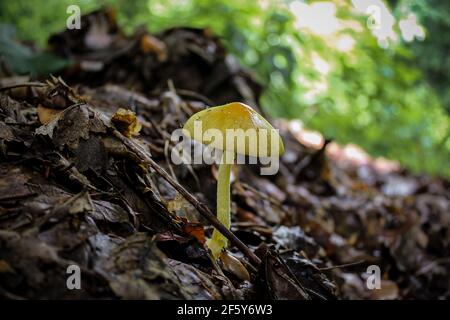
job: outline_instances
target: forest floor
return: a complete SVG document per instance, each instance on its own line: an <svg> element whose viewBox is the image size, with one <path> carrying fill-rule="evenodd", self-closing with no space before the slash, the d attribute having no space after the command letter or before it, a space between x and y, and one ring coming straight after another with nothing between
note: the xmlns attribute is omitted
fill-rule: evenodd
<svg viewBox="0 0 450 320"><path fill-rule="evenodd" d="M215 208L217 167L213 165L174 165L169 157L175 144L169 137L194 113L208 106L240 101L257 108L262 89L249 70L244 70L207 29L177 28L153 35L141 28L129 37L121 32L111 11L101 10L84 17L82 29L61 32L50 37L48 50L74 62L53 77L33 79L12 74L5 65L0 74L0 297L12 299L44 298L201 299L427 299L450 298L450 182L444 179L413 175L400 168L381 169L373 159L360 163L353 163L339 157L329 157L327 140L320 149L307 147L286 120L273 122L280 131L286 147L277 175L261 176L258 165L237 165L233 170L232 193L232 239L226 255L217 263L211 259L204 245L212 230ZM81 268L81 290L67 290L67 267L75 264ZM380 269L380 289L374 289L376 272ZM133 110L136 115L120 115L119 108ZM137 136L134 129L137 120L142 127Z"/></svg>

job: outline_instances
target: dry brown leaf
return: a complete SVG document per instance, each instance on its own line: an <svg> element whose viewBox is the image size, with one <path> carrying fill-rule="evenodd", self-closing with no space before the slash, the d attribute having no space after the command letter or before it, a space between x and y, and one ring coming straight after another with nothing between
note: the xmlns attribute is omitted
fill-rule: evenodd
<svg viewBox="0 0 450 320"><path fill-rule="evenodd" d="M381 280L381 287L380 289L372 290L371 292L370 299L379 300L390 300L397 299L399 296L399 289L396 283L390 280Z"/></svg>
<svg viewBox="0 0 450 320"><path fill-rule="evenodd" d="M122 109L124 108L119 108L116 112L112 117L111 121L121 133L128 137L130 137L134 135L138 135L142 127L134 112L130 110Z"/></svg>
<svg viewBox="0 0 450 320"><path fill-rule="evenodd" d="M192 236L198 240L201 245L204 245L206 241L205 235L204 233L204 229L202 225L198 223L189 223L185 225L184 225L183 229L185 233L186 233Z"/></svg>
<svg viewBox="0 0 450 320"><path fill-rule="evenodd" d="M37 108L37 112L39 120L41 123L42 124L47 124L58 116L63 110L50 108L45 107L40 104L39 104Z"/></svg>
<svg viewBox="0 0 450 320"><path fill-rule="evenodd" d="M4 260L0 260L0 273L13 273L14 271L8 262Z"/></svg>

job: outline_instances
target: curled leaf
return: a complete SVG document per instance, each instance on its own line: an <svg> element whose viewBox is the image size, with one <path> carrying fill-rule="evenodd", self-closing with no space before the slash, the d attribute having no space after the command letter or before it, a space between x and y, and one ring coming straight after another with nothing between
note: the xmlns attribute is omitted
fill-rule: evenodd
<svg viewBox="0 0 450 320"><path fill-rule="evenodd" d="M250 276L248 271L244 265L236 258L230 254L226 251L222 251L220 256L220 260L222 264L223 269L228 272L234 275L241 280L245 280L250 281Z"/></svg>
<svg viewBox="0 0 450 320"><path fill-rule="evenodd" d="M138 134L142 127L134 112L130 110L122 109L124 108L119 108L116 112L112 117L111 121L121 133L128 137Z"/></svg>

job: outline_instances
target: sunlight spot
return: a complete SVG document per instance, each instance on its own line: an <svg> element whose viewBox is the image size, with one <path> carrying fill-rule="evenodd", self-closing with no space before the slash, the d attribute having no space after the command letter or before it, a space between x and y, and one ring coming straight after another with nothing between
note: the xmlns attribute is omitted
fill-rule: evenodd
<svg viewBox="0 0 450 320"><path fill-rule="evenodd" d="M288 6L295 16L295 26L300 29L307 29L318 35L330 35L340 29L340 23L336 16L336 7L334 3L330 2L316 2L309 5L303 2L296 0Z"/></svg>
<svg viewBox="0 0 450 320"><path fill-rule="evenodd" d="M303 123L299 120L290 120L289 123L289 128L292 133L298 141L307 147L315 149L320 149L323 147L325 139L324 139L323 135L319 132L306 129L303 127Z"/></svg>
<svg viewBox="0 0 450 320"><path fill-rule="evenodd" d="M416 15L412 13L411 13L404 19L400 20L399 25L399 27L401 31L402 37L405 41L410 42L414 40L416 38L419 40L423 40L425 37L425 31L423 27L419 24L418 24Z"/></svg>
<svg viewBox="0 0 450 320"><path fill-rule="evenodd" d="M336 47L338 51L344 52L348 52L352 50L355 44L355 40L350 36L348 35L344 35L340 37L339 37L337 41Z"/></svg>
<svg viewBox="0 0 450 320"><path fill-rule="evenodd" d="M310 86L308 91L304 93L303 98L308 102L314 102L314 101L318 95L322 93L327 91L328 87L328 83L324 80L313 82L312 82L311 86Z"/></svg>
<svg viewBox="0 0 450 320"><path fill-rule="evenodd" d="M313 65L316 70L323 75L324 75L328 74L331 68L330 67L329 63L328 63L317 54L315 53L313 53L312 58Z"/></svg>

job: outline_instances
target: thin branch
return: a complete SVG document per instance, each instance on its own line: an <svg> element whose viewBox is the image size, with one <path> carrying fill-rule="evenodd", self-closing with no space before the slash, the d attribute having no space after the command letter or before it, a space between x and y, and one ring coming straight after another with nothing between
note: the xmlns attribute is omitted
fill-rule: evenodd
<svg viewBox="0 0 450 320"><path fill-rule="evenodd" d="M27 82L25 83L21 83L7 86L1 87L0 86L0 91L3 91L17 88L24 87L45 87L46 85L46 84L39 82Z"/></svg>
<svg viewBox="0 0 450 320"><path fill-rule="evenodd" d="M359 261L353 262L340 265L337 265L328 267L318 268L318 270L322 271L326 271L335 269L340 268L344 268L353 266L361 264L365 262L365 260L361 260Z"/></svg>

